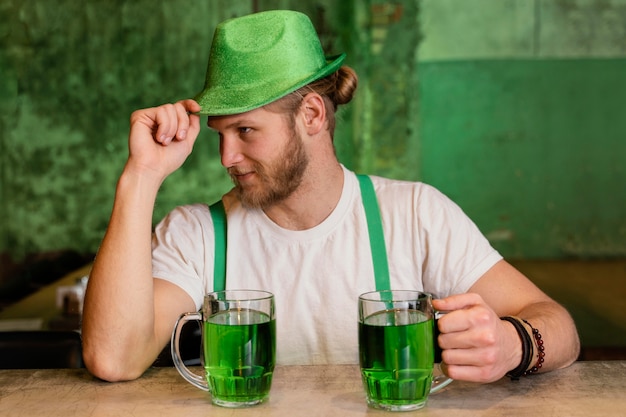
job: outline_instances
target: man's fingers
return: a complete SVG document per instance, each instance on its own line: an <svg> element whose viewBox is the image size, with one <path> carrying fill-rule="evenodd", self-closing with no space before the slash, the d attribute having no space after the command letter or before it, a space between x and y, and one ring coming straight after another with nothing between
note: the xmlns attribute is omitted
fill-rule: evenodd
<svg viewBox="0 0 626 417"><path fill-rule="evenodd" d="M176 136L180 140L188 139L196 141L195 140L200 132L200 117L197 113L202 109L198 104L198 103L191 99L179 101L177 104L184 109L184 114L179 113L179 117L182 117L186 126L184 134Z"/></svg>
<svg viewBox="0 0 626 417"><path fill-rule="evenodd" d="M435 309L448 312L438 320L438 324L439 330L443 333L461 332L469 329L471 325L471 317L467 314L469 309L475 306L483 303L482 298L476 294L469 293L450 296L443 299L433 300L433 305Z"/></svg>
<svg viewBox="0 0 626 417"><path fill-rule="evenodd" d="M471 293L462 294L454 295L441 299L437 299L433 300L433 305L437 310L444 311L451 311L463 309L477 304L483 304L484 302L481 297L477 294Z"/></svg>
<svg viewBox="0 0 626 417"><path fill-rule="evenodd" d="M201 106L195 101L191 99L180 100L179 102L185 109L188 113L192 114L196 114L201 111Z"/></svg>
<svg viewBox="0 0 626 417"><path fill-rule="evenodd" d="M177 130L175 134L175 139L182 140L186 139L190 121L190 117L194 117L188 114L186 109L181 103L177 103L174 107L177 117Z"/></svg>
<svg viewBox="0 0 626 417"><path fill-rule="evenodd" d="M200 111L200 106L193 100L189 99L180 101L174 104L166 104L156 108L155 118L156 130L154 137L156 141L164 145L168 145L173 139L184 140L189 136L190 132L195 136L199 133L200 128L198 115L194 114Z"/></svg>
<svg viewBox="0 0 626 417"><path fill-rule="evenodd" d="M442 352L442 361L449 365L482 366L491 366L494 362L494 355L490 349L482 348L476 348L474 349L449 349Z"/></svg>
<svg viewBox="0 0 626 417"><path fill-rule="evenodd" d="M176 135L178 128L177 112L173 104L167 104L160 106L156 109L155 118L155 123L157 128L154 137L156 141L164 145L168 145Z"/></svg>

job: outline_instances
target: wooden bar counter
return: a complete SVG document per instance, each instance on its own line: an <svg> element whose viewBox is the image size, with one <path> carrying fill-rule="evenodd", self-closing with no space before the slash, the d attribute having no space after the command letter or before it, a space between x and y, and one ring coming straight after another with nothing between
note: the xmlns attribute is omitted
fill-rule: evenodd
<svg viewBox="0 0 626 417"><path fill-rule="evenodd" d="M339 366L289 366L276 368L269 402L248 409L227 409L211 405L209 394L195 388L182 379L174 368L152 368L142 377L134 381L121 383L108 383L95 379L83 369L43 370L0 370L0 416L137 416L286 416L354 416L396 414L368 408L365 401L357 366ZM440 392L431 396L425 409L399 415L460 417L469 416L539 416L543 417L560 416L626 416L626 361L578 362L566 369L511 381L506 378L492 384L480 384L455 381Z"/></svg>

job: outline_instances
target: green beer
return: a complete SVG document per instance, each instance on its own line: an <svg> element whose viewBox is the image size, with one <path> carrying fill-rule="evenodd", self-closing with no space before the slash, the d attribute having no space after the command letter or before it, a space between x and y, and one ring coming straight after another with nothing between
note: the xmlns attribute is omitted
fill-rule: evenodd
<svg viewBox="0 0 626 417"><path fill-rule="evenodd" d="M275 362L275 320L270 320L269 316L258 311L241 309L220 312L206 319L204 326L204 334L203 346L206 376L214 402L219 405L226 403L239 403L243 406L261 402L269 396Z"/></svg>
<svg viewBox="0 0 626 417"><path fill-rule="evenodd" d="M405 309L394 309L379 312L366 317L359 325L359 339L360 361L362 379L369 404L375 407L402 410L423 407L431 389L432 373L434 361L433 322L424 312Z"/></svg>

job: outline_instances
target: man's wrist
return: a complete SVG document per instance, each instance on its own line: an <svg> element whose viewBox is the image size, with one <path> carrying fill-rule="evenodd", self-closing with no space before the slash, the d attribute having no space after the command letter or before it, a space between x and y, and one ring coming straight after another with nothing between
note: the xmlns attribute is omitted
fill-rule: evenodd
<svg viewBox="0 0 626 417"><path fill-rule="evenodd" d="M517 366L505 374L514 380L518 379L531 367L531 363L533 356L533 344L532 339L521 320L515 317L509 316L500 317L501 320L511 323L515 329L520 339L522 351L521 352L521 360Z"/></svg>

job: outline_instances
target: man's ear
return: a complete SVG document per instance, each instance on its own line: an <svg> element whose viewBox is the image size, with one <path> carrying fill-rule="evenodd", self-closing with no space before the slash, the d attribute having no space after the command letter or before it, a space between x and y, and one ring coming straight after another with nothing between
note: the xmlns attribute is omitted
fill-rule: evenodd
<svg viewBox="0 0 626 417"><path fill-rule="evenodd" d="M318 93L309 93L303 99L300 110L303 117L304 127L306 131L309 135L314 135L326 128L326 110L323 98Z"/></svg>

